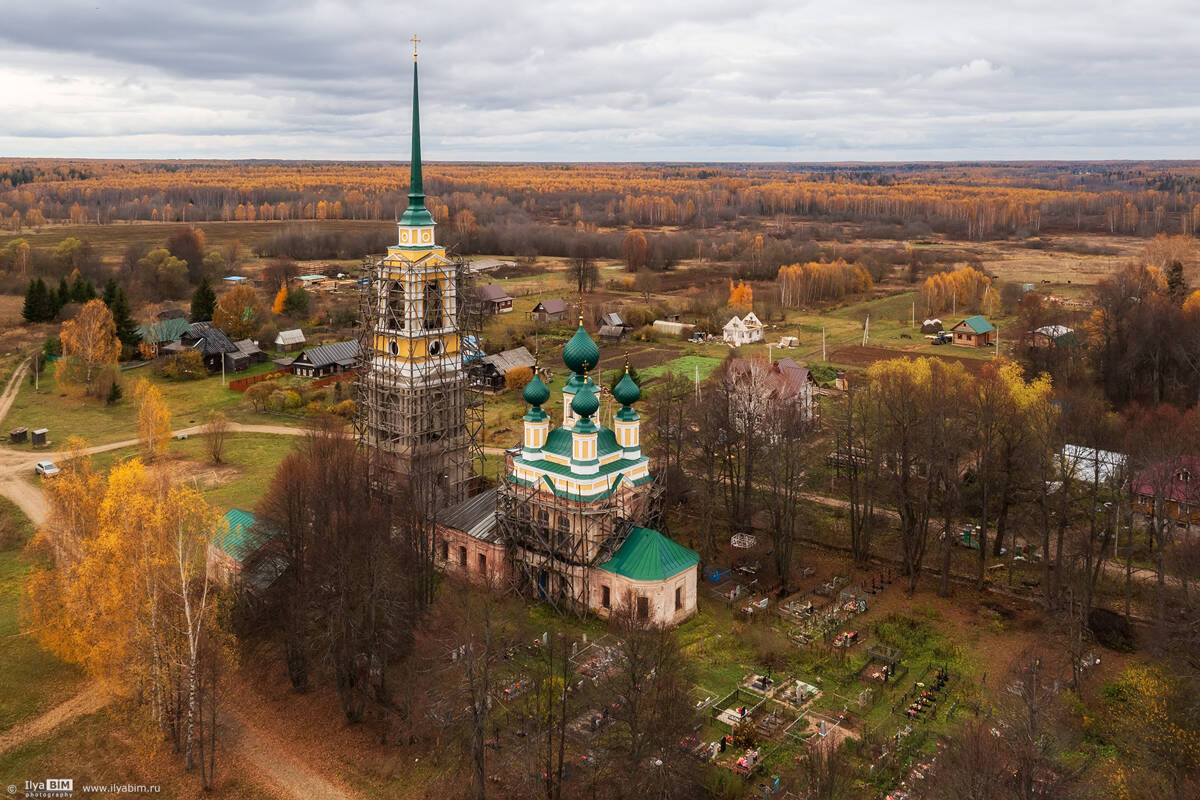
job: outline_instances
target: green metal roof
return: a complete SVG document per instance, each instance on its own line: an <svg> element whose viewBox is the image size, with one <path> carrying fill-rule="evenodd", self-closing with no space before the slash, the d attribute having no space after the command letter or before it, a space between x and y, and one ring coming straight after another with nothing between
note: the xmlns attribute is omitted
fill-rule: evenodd
<svg viewBox="0 0 1200 800"><path fill-rule="evenodd" d="M560 427L553 430L548 434L542 450L567 458L572 457L572 433L570 429ZM597 436L597 456L604 456L622 449L616 440L615 434L610 428L600 427ZM565 472L569 474L569 467L564 467Z"/></svg>
<svg viewBox="0 0 1200 800"><path fill-rule="evenodd" d="M575 333L564 347L562 355L564 364L573 372L581 374L596 367L600 357L599 349L584 328L581 321Z"/></svg>
<svg viewBox="0 0 1200 800"><path fill-rule="evenodd" d="M239 509L232 509L226 513L218 524L215 538L217 546L241 564L261 548L262 542L249 533L257 520L252 513Z"/></svg>
<svg viewBox="0 0 1200 800"><path fill-rule="evenodd" d="M696 552L673 541L655 530L640 527L636 527L610 560L598 568L637 581L661 581L672 577L698 564L699 556Z"/></svg>
<svg viewBox="0 0 1200 800"><path fill-rule="evenodd" d="M190 327L190 323L185 318L170 318L149 323L138 328L137 332L143 341L156 343L177 341Z"/></svg>
<svg viewBox="0 0 1200 800"><path fill-rule="evenodd" d="M981 315L976 315L963 320L962 324L966 325L976 334L984 334L995 330L994 326L990 323Z"/></svg>

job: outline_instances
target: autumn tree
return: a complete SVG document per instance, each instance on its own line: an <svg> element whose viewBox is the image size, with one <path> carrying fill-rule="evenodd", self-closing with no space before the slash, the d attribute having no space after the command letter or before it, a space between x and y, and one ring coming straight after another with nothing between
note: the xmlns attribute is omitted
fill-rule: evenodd
<svg viewBox="0 0 1200 800"><path fill-rule="evenodd" d="M87 303L74 318L63 323L59 337L62 343L63 355L56 367L56 378L63 387L78 387L88 394L94 393L101 375L107 369L114 369L121 349L121 344L116 334L116 327L112 314L103 301L97 299Z"/></svg>
<svg viewBox="0 0 1200 800"><path fill-rule="evenodd" d="M572 254L568 266L568 273L574 283L579 294L590 292L595 288L599 274L591 248L586 242L579 241L572 248Z"/></svg>
<svg viewBox="0 0 1200 800"><path fill-rule="evenodd" d="M645 234L639 230L631 230L626 236L621 247L621 253L626 263L627 271L636 272L645 266L648 249L648 244Z"/></svg>
<svg viewBox="0 0 1200 800"><path fill-rule="evenodd" d="M743 282L735 283L731 280L730 285L729 297L727 303L730 307L748 310L753 304L753 287Z"/></svg>
<svg viewBox="0 0 1200 800"><path fill-rule="evenodd" d="M215 589L206 577L205 552L215 533L216 516L196 488L155 481L137 459L117 464L103 480L88 463L75 463L61 475L64 485L52 495L51 523L39 533L38 543L49 544L57 556L54 565L35 568L29 580L29 617L41 644L64 659L77 664L115 696L131 699L191 768L196 750L199 687L206 664L228 650L214 645L228 639L215 613ZM54 523L67 520L87 520L66 533Z"/></svg>
<svg viewBox="0 0 1200 800"><path fill-rule="evenodd" d="M245 339L254 335L264 323L265 311L257 291L249 285L239 284L224 294L218 301L212 317L213 326L223 331L233 340Z"/></svg>
<svg viewBox="0 0 1200 800"><path fill-rule="evenodd" d="M526 366L519 366L511 369L506 372L504 377L505 383L505 388L509 390L522 391L525 387L533 378L533 369Z"/></svg>
<svg viewBox="0 0 1200 800"><path fill-rule="evenodd" d="M167 249L171 256L186 263L187 277L189 282L194 284L205 277L204 259L206 252L206 241L204 231L199 228L185 228L177 231L167 239Z"/></svg>
<svg viewBox="0 0 1200 800"><path fill-rule="evenodd" d="M149 462L165 453L171 436L171 422L169 410L159 389L143 377L135 387L139 436L146 461Z"/></svg>
<svg viewBox="0 0 1200 800"><path fill-rule="evenodd" d="M276 293L272 306L272 313L278 315L282 315L285 309L285 305L288 295L288 291L286 285L281 284L279 289Z"/></svg>

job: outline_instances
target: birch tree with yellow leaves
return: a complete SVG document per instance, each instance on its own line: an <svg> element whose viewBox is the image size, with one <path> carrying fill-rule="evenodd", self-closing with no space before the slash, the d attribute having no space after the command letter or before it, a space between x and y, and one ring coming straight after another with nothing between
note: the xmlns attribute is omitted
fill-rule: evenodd
<svg viewBox="0 0 1200 800"><path fill-rule="evenodd" d="M135 397L137 405L139 436L146 462L150 462L165 453L171 436L171 419L169 410L159 389L143 377L135 386Z"/></svg>
<svg viewBox="0 0 1200 800"><path fill-rule="evenodd" d="M182 485L172 486L150 474L138 459L117 464L103 480L85 455L80 455L68 464L52 492L50 521L35 541L51 547L56 557L31 571L26 614L42 646L83 669L115 697L132 699L175 750L183 755L187 769L193 768L200 735L199 693L201 675L207 665L227 658L229 637L221 630L215 611L216 589L206 574L206 551L216 532L217 516L197 489ZM211 768L202 772L204 785L212 785ZM70 538L71 546L53 546L62 537Z"/></svg>
<svg viewBox="0 0 1200 800"><path fill-rule="evenodd" d="M87 302L74 318L63 323L60 334L63 352L56 368L56 379L61 387L80 387L88 394L94 394L99 383L99 379L106 369L116 365L121 349L113 316L108 307L101 299Z"/></svg>

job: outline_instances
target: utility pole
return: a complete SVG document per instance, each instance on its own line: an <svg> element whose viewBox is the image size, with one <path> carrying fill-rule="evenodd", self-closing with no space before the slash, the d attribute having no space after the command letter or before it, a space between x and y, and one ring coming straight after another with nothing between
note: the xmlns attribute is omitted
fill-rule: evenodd
<svg viewBox="0 0 1200 800"><path fill-rule="evenodd" d="M867 346L869 334L869 314L868 312L864 325L862 341L862 346Z"/></svg>
<svg viewBox="0 0 1200 800"><path fill-rule="evenodd" d="M822 361L827 363L826 346L826 330L824 326L822 328Z"/></svg>

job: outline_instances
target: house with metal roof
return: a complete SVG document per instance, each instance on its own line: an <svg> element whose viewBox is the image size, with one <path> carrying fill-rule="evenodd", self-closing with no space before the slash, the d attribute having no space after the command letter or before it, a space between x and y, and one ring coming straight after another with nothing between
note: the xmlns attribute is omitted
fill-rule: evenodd
<svg viewBox="0 0 1200 800"><path fill-rule="evenodd" d="M179 341L183 334L189 330L191 324L183 317L165 317L138 327L137 332L142 341L154 349L156 355L163 346Z"/></svg>
<svg viewBox="0 0 1200 800"><path fill-rule="evenodd" d="M981 315L976 315L963 320L951 328L952 343L959 346L980 347L995 345L996 328Z"/></svg>
<svg viewBox="0 0 1200 800"><path fill-rule="evenodd" d="M286 570L286 560L270 547L273 536L265 526L258 525L255 515L250 512L235 508L228 511L216 525L213 538L207 547L206 568L209 577L226 586L238 586L254 593L264 592Z"/></svg>
<svg viewBox="0 0 1200 800"><path fill-rule="evenodd" d="M274 343L277 349L286 352L297 347L303 346L306 342L304 334L301 329L292 329L288 330L280 331L275 338Z"/></svg>
<svg viewBox="0 0 1200 800"><path fill-rule="evenodd" d="M224 332L207 322L191 323L178 341L162 347L160 352L175 353L190 349L200 353L209 372L225 371L236 372L247 369L253 362L253 356L240 349Z"/></svg>
<svg viewBox="0 0 1200 800"><path fill-rule="evenodd" d="M348 371L356 366L359 350L358 340L348 340L306 349L299 353L291 363L292 374L302 377L319 378Z"/></svg>

